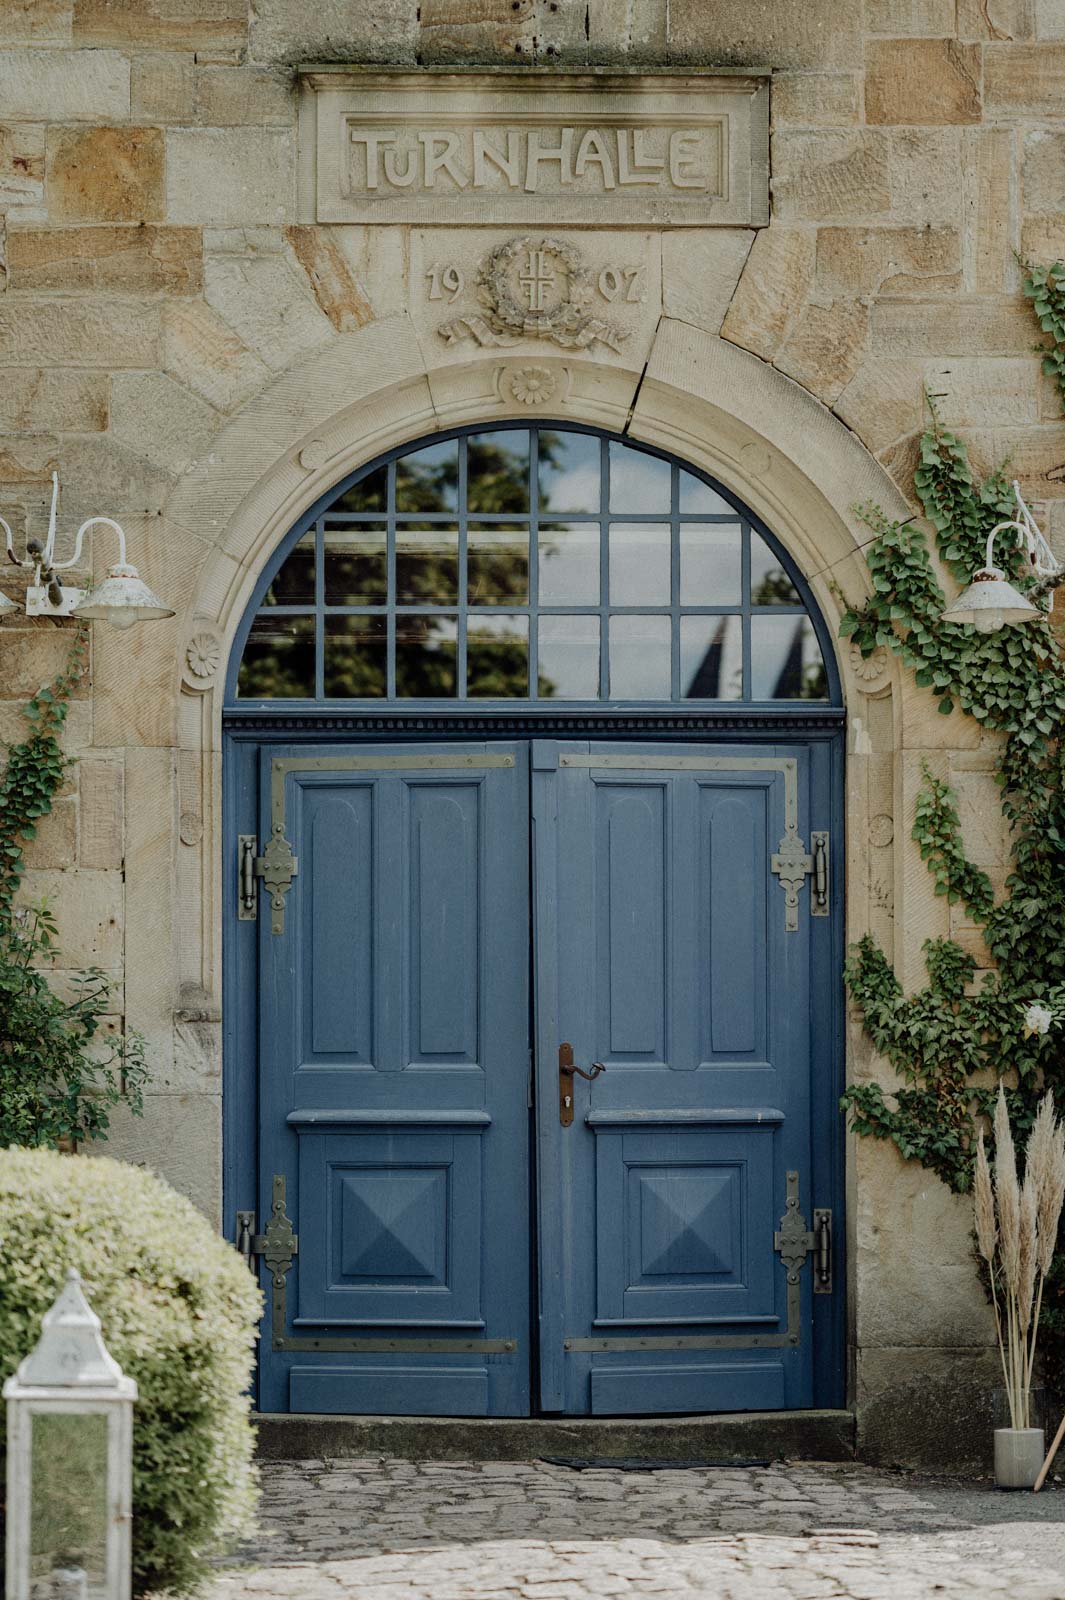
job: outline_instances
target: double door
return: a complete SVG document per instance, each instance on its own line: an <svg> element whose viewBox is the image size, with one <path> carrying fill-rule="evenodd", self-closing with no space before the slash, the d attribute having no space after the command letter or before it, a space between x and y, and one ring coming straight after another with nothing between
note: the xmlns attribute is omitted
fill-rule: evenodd
<svg viewBox="0 0 1065 1600"><path fill-rule="evenodd" d="M259 747L257 816L237 937L257 969L258 1014L245 1013L257 1060L256 1197L244 1190L243 1240L266 1289L258 1402L263 1411L495 1416L770 1410L828 1403L838 1364L838 1213L833 1231L835 994L829 825L831 746L622 744L539 742Z"/></svg>

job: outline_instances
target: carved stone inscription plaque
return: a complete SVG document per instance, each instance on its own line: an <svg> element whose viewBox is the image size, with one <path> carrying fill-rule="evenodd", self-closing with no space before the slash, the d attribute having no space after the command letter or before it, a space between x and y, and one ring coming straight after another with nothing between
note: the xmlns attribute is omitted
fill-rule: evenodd
<svg viewBox="0 0 1065 1600"><path fill-rule="evenodd" d="M761 226L768 221L768 80L750 75L673 75L635 76L493 72L405 73L321 67L303 70L300 126L300 214L303 221L330 223L412 223L420 225Z"/></svg>

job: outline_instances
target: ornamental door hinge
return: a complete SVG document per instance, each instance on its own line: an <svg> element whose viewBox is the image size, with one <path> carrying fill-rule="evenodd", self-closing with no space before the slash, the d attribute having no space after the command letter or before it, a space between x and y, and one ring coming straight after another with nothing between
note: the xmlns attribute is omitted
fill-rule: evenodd
<svg viewBox="0 0 1065 1600"><path fill-rule="evenodd" d="M814 1209L812 1229L808 1229L805 1218L799 1208L799 1176L797 1172L787 1172L786 1209L774 1238L774 1246L786 1270L789 1286L798 1284L800 1271L809 1255L814 1255L813 1289L815 1293L831 1293L833 1286L833 1215L831 1209Z"/></svg>
<svg viewBox="0 0 1065 1600"><path fill-rule="evenodd" d="M270 895L272 932L280 935L284 930L285 897L298 870L298 863L284 834L283 824L277 824L262 856L257 854L257 837L253 835L238 835L238 920L253 921L257 919L258 900L257 880L261 880Z"/></svg>
<svg viewBox="0 0 1065 1600"><path fill-rule="evenodd" d="M790 932L798 930L799 893L809 875L813 876L810 909L811 916L829 916L829 835L827 831L816 831L811 834L812 853L807 853L803 841L795 828L789 828L780 842L779 851L771 856L771 870L779 879L785 893L785 930Z"/></svg>
<svg viewBox="0 0 1065 1600"><path fill-rule="evenodd" d="M264 1232L260 1234L255 1231L256 1215L254 1211L238 1210L236 1214L236 1247L250 1270L254 1272L253 1257L263 1256L269 1271L274 1277L284 1279L298 1250L298 1238L285 1211L285 1179L274 1176L272 1213Z"/></svg>

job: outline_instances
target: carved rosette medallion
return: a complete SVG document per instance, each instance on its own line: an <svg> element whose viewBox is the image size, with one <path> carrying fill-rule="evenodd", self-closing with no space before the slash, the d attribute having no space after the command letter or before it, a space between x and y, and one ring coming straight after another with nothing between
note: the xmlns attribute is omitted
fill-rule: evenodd
<svg viewBox="0 0 1065 1600"><path fill-rule="evenodd" d="M849 653L851 670L862 693L873 696L883 692L889 685L889 672L890 664L887 652L881 647L877 647L869 656L863 656L858 644L852 644Z"/></svg>
<svg viewBox="0 0 1065 1600"><path fill-rule="evenodd" d="M515 364L508 363L499 368L496 375L496 387L500 400L507 406L517 405L531 410L557 406L565 402L569 386L569 372L565 367Z"/></svg>
<svg viewBox="0 0 1065 1600"><path fill-rule="evenodd" d="M451 346L469 338L483 346L509 346L523 338L546 339L565 349L586 349L598 343L617 353L628 334L590 310L593 292L590 274L576 245L548 236L526 235L509 240L492 251L480 264L476 286L483 313L462 316L440 325L437 333Z"/></svg>
<svg viewBox="0 0 1065 1600"><path fill-rule="evenodd" d="M183 685L189 692L202 693L213 687L222 656L222 647L220 638L213 630L200 626L190 638L185 649L182 674Z"/></svg>

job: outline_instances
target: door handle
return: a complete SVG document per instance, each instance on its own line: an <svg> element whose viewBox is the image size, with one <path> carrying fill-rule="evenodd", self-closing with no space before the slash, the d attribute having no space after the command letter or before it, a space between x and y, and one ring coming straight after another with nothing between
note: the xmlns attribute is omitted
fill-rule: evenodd
<svg viewBox="0 0 1065 1600"><path fill-rule="evenodd" d="M573 1083L574 1075L578 1075L588 1081L593 1081L606 1070L605 1064L593 1061L591 1070L587 1071L577 1066L574 1061L572 1045L567 1041L559 1045L558 1058L559 1082L559 1112L561 1125L567 1127L572 1124L574 1111L573 1100Z"/></svg>

